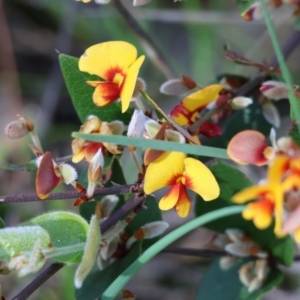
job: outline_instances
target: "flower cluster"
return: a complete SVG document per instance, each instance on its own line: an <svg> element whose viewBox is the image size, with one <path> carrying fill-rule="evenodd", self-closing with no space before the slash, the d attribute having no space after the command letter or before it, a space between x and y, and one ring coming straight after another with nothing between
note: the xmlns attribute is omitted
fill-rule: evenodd
<svg viewBox="0 0 300 300"><path fill-rule="evenodd" d="M213 239L212 243L219 248L224 249L229 255L221 257L220 261L220 265L221 269L226 270L230 269L234 265L242 258L252 258L252 261L247 262L242 265L239 270L239 276L240 280L247 288L249 293L254 291L261 287L267 278L270 268L268 262L268 253L260 248L251 238L244 234L244 232L238 229L227 229L224 234L219 234Z"/></svg>
<svg viewBox="0 0 300 300"><path fill-rule="evenodd" d="M173 108L170 114L173 120L175 120L178 124L182 126L186 125L190 125L194 123L198 120L200 113L206 109L208 105L216 101L218 97L220 92L225 86L220 84L214 84L216 85L211 85L197 91L191 94L186 97L177 105ZM222 132L220 127L213 123L206 120L199 129L199 133L206 135L211 137L221 135Z"/></svg>
<svg viewBox="0 0 300 300"><path fill-rule="evenodd" d="M290 138L286 137L279 139L276 144L274 133L271 134L274 146L268 147L265 142L265 137L259 132L247 130L241 132L234 137L229 144L228 149L228 154L236 161L242 163L249 163L257 165L269 164L266 179L259 184L245 189L232 196L235 203L244 203L254 199L255 201L249 203L243 213L243 217L248 220L253 220L254 224L260 229L264 229L270 226L274 215L275 219L274 233L280 237L288 233L294 233L296 241L300 243L300 224L299 220L300 206L300 195L299 191L300 183L300 150L296 143Z"/></svg>

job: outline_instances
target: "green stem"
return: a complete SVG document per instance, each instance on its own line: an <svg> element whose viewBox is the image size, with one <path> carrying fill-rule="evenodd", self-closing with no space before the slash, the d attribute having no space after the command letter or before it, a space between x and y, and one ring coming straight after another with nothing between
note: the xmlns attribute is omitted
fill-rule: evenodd
<svg viewBox="0 0 300 300"><path fill-rule="evenodd" d="M230 206L213 211L203 215L187 223L176 229L161 239L156 243L149 248L132 264L120 275L116 279L105 291L102 295L101 300L111 300L115 298L125 285L142 267L146 263L151 259L157 254L169 245L183 236L196 228L214 220L227 216L235 214L241 213L245 206Z"/></svg>
<svg viewBox="0 0 300 300"><path fill-rule="evenodd" d="M172 151L183 152L200 156L204 156L223 159L229 159L226 149L222 149L213 147L204 146L187 144L183 144L174 142L155 140L140 138L135 138L123 136L115 135L106 135L86 134L78 132L73 132L72 137L78 138L82 138L88 141L94 141L101 142L114 143L118 145L131 146L137 147L154 149L168 151Z"/></svg>
<svg viewBox="0 0 300 300"><path fill-rule="evenodd" d="M81 243L63 247L56 248L49 250L43 250L42 252L44 256L48 259L59 256L73 253L81 251L83 251L84 248L86 244L86 242L82 243Z"/></svg>
<svg viewBox="0 0 300 300"><path fill-rule="evenodd" d="M287 66L280 46L275 32L273 24L270 17L268 9L266 5L265 0L259 0L261 5L264 16L265 21L274 49L284 80L287 85L291 110L291 118L293 121L297 121L298 129L300 133L300 101L295 95L293 87L293 81Z"/></svg>

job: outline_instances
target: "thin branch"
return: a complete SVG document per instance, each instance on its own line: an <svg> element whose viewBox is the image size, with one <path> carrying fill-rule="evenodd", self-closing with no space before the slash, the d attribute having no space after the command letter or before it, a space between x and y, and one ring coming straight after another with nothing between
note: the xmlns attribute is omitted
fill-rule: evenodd
<svg viewBox="0 0 300 300"><path fill-rule="evenodd" d="M64 264L60 263L52 263L48 268L44 270L29 284L22 290L19 294L12 298L12 300L25 300L45 282L57 272L62 268L64 267Z"/></svg>
<svg viewBox="0 0 300 300"><path fill-rule="evenodd" d="M244 85L234 92L234 96L248 96L256 89L260 86L263 81L265 81L268 75L263 73L261 73L255 77L251 80L244 84ZM285 59L287 59L292 53L299 44L300 42L300 31L294 31L290 37L282 47L282 52ZM226 105L227 101L224 101L222 105L213 109L201 118L199 119L189 127L189 131L192 135L198 132L198 128L206 121L208 120L214 115L222 110ZM271 61L271 66L278 67L278 61L275 55Z"/></svg>
<svg viewBox="0 0 300 300"><path fill-rule="evenodd" d="M139 206L144 202L145 198L143 196L142 198L137 196L135 196L135 197L128 201L121 207L112 215L101 224L100 227L102 234L106 232L107 230L124 217L135 208Z"/></svg>
<svg viewBox="0 0 300 300"><path fill-rule="evenodd" d="M20 194L18 195L8 195L0 196L0 204L1 204L24 203L38 201L43 201L36 195L38 194ZM104 188L97 188L94 193L94 196L117 195L121 194L130 193L132 189L136 187L137 186L130 184L132 185L117 185L112 187ZM82 196L83 194L76 191L72 191L70 192L64 192L54 193L50 194L48 198L44 199L47 200L51 200L72 199L76 199Z"/></svg>
<svg viewBox="0 0 300 300"><path fill-rule="evenodd" d="M110 2L115 6L115 7L123 18L132 32L136 34L140 41L142 46L144 49L147 55L152 61L154 65L158 68L167 79L175 78L178 77L174 71L166 58L156 45L149 35L147 33L139 24L134 17L123 5L120 0L114 0Z"/></svg>
<svg viewBox="0 0 300 300"><path fill-rule="evenodd" d="M292 53L299 44L300 42L300 31L294 31L286 42L282 48L283 55L286 60ZM279 65L278 62L276 55L272 60L271 63L272 65L277 66Z"/></svg>
<svg viewBox="0 0 300 300"><path fill-rule="evenodd" d="M65 266L65 264L57 263L52 263L48 268L43 271L30 283L16 296L11 300L25 300L41 286L45 282L63 267ZM104 221L100 226L101 231L103 235L109 228L110 228L131 211L135 208L139 206L144 202L145 198L136 196L128 201L119 209L111 216Z"/></svg>

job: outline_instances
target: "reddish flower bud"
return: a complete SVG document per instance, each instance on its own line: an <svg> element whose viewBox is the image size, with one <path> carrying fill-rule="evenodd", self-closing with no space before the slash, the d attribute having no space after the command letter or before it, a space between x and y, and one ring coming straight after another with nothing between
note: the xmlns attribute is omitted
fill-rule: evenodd
<svg viewBox="0 0 300 300"><path fill-rule="evenodd" d="M184 75L182 75L181 78L183 82L188 89L195 89L193 88L197 87L197 83L192 79L191 78Z"/></svg>
<svg viewBox="0 0 300 300"><path fill-rule="evenodd" d="M222 130L218 125L208 121L206 121L201 125L199 129L199 133L200 133L208 137L216 137L222 135Z"/></svg>

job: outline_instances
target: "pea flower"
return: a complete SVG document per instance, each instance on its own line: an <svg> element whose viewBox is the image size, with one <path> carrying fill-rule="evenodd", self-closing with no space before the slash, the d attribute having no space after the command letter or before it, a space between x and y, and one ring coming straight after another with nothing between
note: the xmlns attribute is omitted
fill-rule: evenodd
<svg viewBox="0 0 300 300"><path fill-rule="evenodd" d="M89 164L94 156L95 156L99 149L106 150L113 154L119 154L122 152L116 144L95 142L90 142L80 138L77 138L72 141L72 148L73 154L72 161L75 163L81 161L84 157ZM81 127L79 132L85 133L98 134L103 134L110 135L115 134L117 135L122 133L124 129L124 124L120 121L114 121L109 123L107 122L103 122L97 117L92 115L87 118L87 120Z"/></svg>
<svg viewBox="0 0 300 300"><path fill-rule="evenodd" d="M36 179L36 191L39 198L43 200L47 198L53 189L58 186L62 182L69 184L76 185L77 173L75 169L71 165L64 163L57 163L54 161L50 152L46 152L46 153L36 159L36 164L38 168Z"/></svg>
<svg viewBox="0 0 300 300"><path fill-rule="evenodd" d="M161 157L149 165L146 172L144 182L144 190L146 194L150 194L164 187L171 186L171 187L167 194L159 201L159 208L162 210L168 210L174 207L179 216L183 218L189 214L191 208L191 204L187 192L186 188L189 188L201 196L205 201L209 201L215 199L219 196L220 190L219 186L214 176L208 168L204 164L197 160L192 158L186 158L185 154L180 152L167 152Z"/></svg>
<svg viewBox="0 0 300 300"><path fill-rule="evenodd" d="M275 158L277 154L287 153L291 151L296 151L297 147L295 143L291 138L287 137L282 137L276 141L276 134L274 129L272 127L270 135L271 146L268 146L266 138L263 134L258 131L254 130L245 130L238 133L231 139L228 145L227 150L228 156L234 161L240 164L252 164L258 166L265 165L269 163Z"/></svg>
<svg viewBox="0 0 300 300"><path fill-rule="evenodd" d="M103 80L93 81L86 81L87 84L95 88L93 95L93 101L96 106L104 106L115 101L119 98L121 99L123 113L128 109L134 90L139 70L144 60L145 56L143 55L137 58L137 49L132 45L123 41L112 41L94 45L88 48L79 60L79 67L80 71L99 76Z"/></svg>
<svg viewBox="0 0 300 300"><path fill-rule="evenodd" d="M283 185L281 180L288 162L288 158L284 155L279 155L268 169L267 178L267 183L260 185L251 186L237 193L232 198L233 202L240 204L256 199L256 201L248 203L242 214L243 218L247 220L253 220L254 225L259 229L265 229L271 225L274 213L275 217L275 226L274 231L277 236L282 236L282 220L283 216L284 192Z"/></svg>
<svg viewBox="0 0 300 300"><path fill-rule="evenodd" d="M221 84L215 84L206 87L193 93L189 95L185 98L177 105L171 111L170 115L175 122L182 126L186 125L190 125L194 123L198 118L199 114L210 104L217 100L219 93L225 86ZM218 125L211 122L205 122L199 129L199 133L200 133L209 137L213 137L221 135L222 132Z"/></svg>
<svg viewBox="0 0 300 300"><path fill-rule="evenodd" d="M181 101L179 105L175 106L172 110L170 114L173 119L181 126L186 125L190 125L196 121L199 114L202 110L206 108L207 105L215 101L218 97L219 93L225 86L220 84L215 84L206 87L193 93L189 95Z"/></svg>

